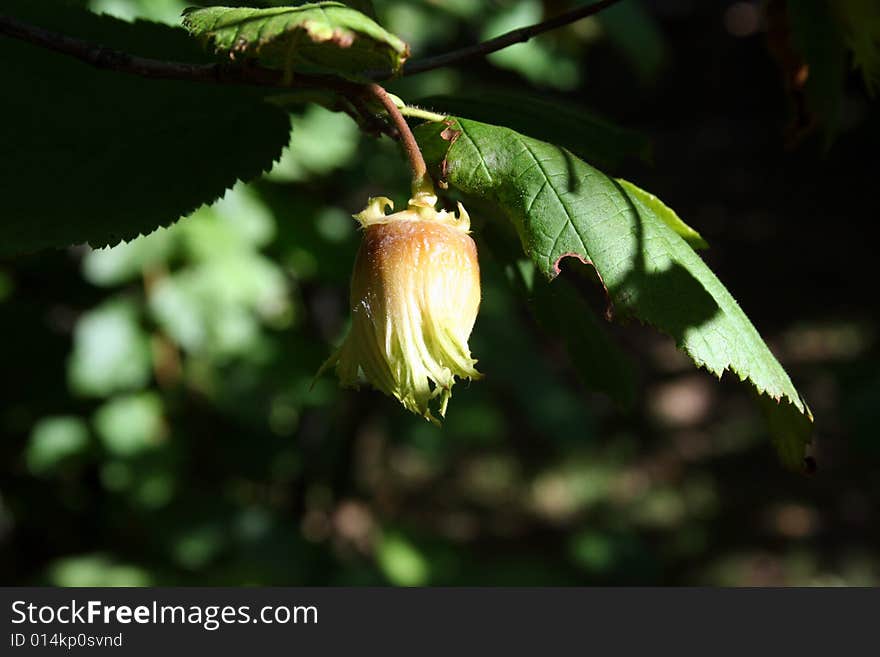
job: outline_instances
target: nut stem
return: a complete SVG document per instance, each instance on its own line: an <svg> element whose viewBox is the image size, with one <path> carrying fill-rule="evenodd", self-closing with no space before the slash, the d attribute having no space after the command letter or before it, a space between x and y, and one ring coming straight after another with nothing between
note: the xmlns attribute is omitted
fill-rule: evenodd
<svg viewBox="0 0 880 657"><path fill-rule="evenodd" d="M427 168L421 152L412 132L398 107L383 87L374 83L366 85L369 92L383 105L398 131L400 140L408 159L413 173L412 188L412 194L413 198L427 193L433 195L433 186L427 172Z"/></svg>

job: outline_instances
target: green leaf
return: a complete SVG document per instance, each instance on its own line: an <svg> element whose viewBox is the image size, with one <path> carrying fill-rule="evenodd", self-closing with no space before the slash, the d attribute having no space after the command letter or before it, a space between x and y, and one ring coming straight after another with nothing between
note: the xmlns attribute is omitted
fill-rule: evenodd
<svg viewBox="0 0 880 657"><path fill-rule="evenodd" d="M845 78L846 50L841 28L833 13L832 3L821 0L800 0L785 4L789 16L794 44L807 64L808 75L805 86L806 99L810 109L822 121L825 134L825 147L829 146L837 132Z"/></svg>
<svg viewBox="0 0 880 657"><path fill-rule="evenodd" d="M514 225L526 254L535 262L539 270L551 280L558 274L561 259L571 256L593 265L602 281L616 314L637 318L672 336L696 364L719 376L728 369L775 401L773 423L779 452L788 466L800 468L809 434L799 416L812 416L786 373L735 300L685 240L670 225L662 206L645 198L645 194L612 179L564 149L521 135L509 129L457 118L447 123L428 123L417 129L417 136L430 163L440 168L451 187L489 202Z"/></svg>
<svg viewBox="0 0 880 657"><path fill-rule="evenodd" d="M636 397L634 366L631 361L608 336L597 317L585 303L573 286L566 281L560 280L551 284L539 277L534 283L532 295L529 305L543 330L562 341L580 380L586 387L606 394L625 408L631 407Z"/></svg>
<svg viewBox="0 0 880 657"><path fill-rule="evenodd" d="M630 157L648 161L651 156L651 143L644 135L608 122L577 106L555 100L548 100L528 94L481 90L479 95L433 96L418 100L418 105L435 111L476 120L499 122L521 133L550 143L563 144L578 156L604 167L614 169Z"/></svg>
<svg viewBox="0 0 880 657"><path fill-rule="evenodd" d="M341 3L350 7L366 15L372 19L377 21L377 15L372 0L341 0ZM299 6L311 3L303 2L297 2L296 5Z"/></svg>
<svg viewBox="0 0 880 657"><path fill-rule="evenodd" d="M835 7L842 20L846 45L852 53L854 67L860 69L869 95L875 96L880 88L880 5L874 0L840 0Z"/></svg>
<svg viewBox="0 0 880 657"><path fill-rule="evenodd" d="M263 102L261 90L172 81L154 80L93 68L72 58L0 36L0 58L4 90L0 111L0 141L7 156L0 159L0 178L3 182L3 221L0 225L0 255L85 242L98 246L111 245L171 223L219 197L239 179L252 179L271 168L289 139L289 119L283 110ZM3 11L33 24L134 54L171 60L201 62L207 58L182 30L146 22L129 23L81 11L63 10L56 4L11 0L4 2Z"/></svg>
<svg viewBox="0 0 880 657"><path fill-rule="evenodd" d="M339 2L320 2L301 6L260 9L219 7L186 10L183 23L191 35L199 38L215 52L233 59L255 59L265 67L283 70L289 75L296 73L339 75L356 81L367 81L366 71L390 69L393 73L399 71L408 55L408 44L383 28L368 16Z"/></svg>
<svg viewBox="0 0 880 657"><path fill-rule="evenodd" d="M655 79L661 68L669 56L669 49L663 33L658 26L656 18L641 3L625 2L611 7L599 13L596 17L607 39L619 50L642 80L647 82Z"/></svg>
<svg viewBox="0 0 880 657"><path fill-rule="evenodd" d="M485 224L478 235L481 254L489 252L503 264L506 278L514 289L527 303L539 326L548 337L557 339L565 349L575 372L583 385L589 389L605 393L624 408L631 407L636 397L635 369L631 361L611 338L599 319L572 285L564 279L558 279L552 283L537 275L535 263L522 255L514 233L505 225L495 222ZM477 214L480 210L479 205L470 207Z"/></svg>
<svg viewBox="0 0 880 657"><path fill-rule="evenodd" d="M616 179L628 196L638 198L641 203L649 207L653 213L694 248L699 249L708 248L708 244L697 231L681 220L675 212L654 195L643 190L628 181L621 179Z"/></svg>

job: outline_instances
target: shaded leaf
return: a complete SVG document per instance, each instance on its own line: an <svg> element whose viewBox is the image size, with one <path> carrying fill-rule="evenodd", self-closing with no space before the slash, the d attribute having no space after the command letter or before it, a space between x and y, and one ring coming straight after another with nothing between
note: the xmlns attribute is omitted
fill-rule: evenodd
<svg viewBox="0 0 880 657"><path fill-rule="evenodd" d="M846 70L846 54L845 43L839 23L835 18L831 4L825 0L801 0L785 3L791 27L793 44L806 64L806 78L804 89L809 110L822 122L825 135L825 145L829 146L838 129L840 109Z"/></svg>
<svg viewBox="0 0 880 657"><path fill-rule="evenodd" d="M16 155L0 160L0 180L3 186L4 220L0 226L0 254L87 242L95 246L114 244L171 223L219 197L239 179L252 179L270 168L289 139L289 119L284 111L263 102L260 90L145 79L110 71L98 70L76 60L16 40L0 37L0 69L4 83L4 101L0 106L0 140L6 152ZM83 11L63 10L56 5L10 0L2 10L36 25L143 56L198 62L205 57L182 30L145 22L129 23Z"/></svg>
<svg viewBox="0 0 880 657"><path fill-rule="evenodd" d="M537 275L535 263L521 255L513 230L509 236L501 224L494 222L483 226L478 236L483 238L479 244L481 253L491 252L504 266L506 277L516 291L527 303L531 312L544 333L562 344L579 379L586 388L606 394L623 407L631 407L636 395L635 372L633 364L607 333L600 320L573 286L565 279L558 279L551 284L543 277Z"/></svg>
<svg viewBox="0 0 880 657"><path fill-rule="evenodd" d="M256 59L263 66L295 73L339 75L354 80L367 81L364 72L389 68L394 73L401 68L408 55L408 45L364 14L340 2L319 2L293 7L280 7L263 9L218 7L186 10L183 23L191 35L199 38L218 54L228 55L232 59Z"/></svg>
<svg viewBox="0 0 880 657"><path fill-rule="evenodd" d="M656 197L633 184L623 179L616 180L628 195L639 199L642 203L650 208L654 214L686 241L692 248L699 249L708 248L708 244L697 231L681 220L675 212Z"/></svg>
<svg viewBox="0 0 880 657"><path fill-rule="evenodd" d="M673 337L694 362L719 377L729 369L774 401L779 414L775 419L779 450L788 466L801 465L790 455L803 453L810 433L798 429L799 416L812 416L785 372L735 300L685 240L658 213L658 205L607 176L564 149L526 137L509 129L457 118L448 124L428 123L416 130L431 165L439 166L450 186L493 203L499 212L514 224L526 254L550 280L559 273L559 262L568 255L593 265L604 284L615 312L649 323ZM778 432L780 424L791 431Z"/></svg>
<svg viewBox="0 0 880 657"><path fill-rule="evenodd" d="M870 95L874 96L880 88L880 5L874 0L840 0L835 6L842 20L846 45L852 53L853 65L861 71L865 85Z"/></svg>
<svg viewBox="0 0 880 657"><path fill-rule="evenodd" d="M769 397L762 395L757 398L761 409L767 420L772 440L781 461L791 469L799 469L804 468L804 436L809 436L812 430L812 418L807 407L804 414L789 412L786 405L776 403Z"/></svg>
<svg viewBox="0 0 880 657"><path fill-rule="evenodd" d="M528 94L517 94L506 92L483 91L477 96L433 96L418 100L418 105L436 111L486 122L501 123L519 132L541 140L565 146L580 157L612 170L629 158L649 160L651 156L651 143L644 135L608 122L577 106L555 100L551 101Z"/></svg>
<svg viewBox="0 0 880 657"><path fill-rule="evenodd" d="M669 49L663 33L657 25L657 19L639 2L624 2L611 7L599 13L596 18L609 41L619 50L642 80L647 81L654 79L669 56Z"/></svg>
<svg viewBox="0 0 880 657"><path fill-rule="evenodd" d="M502 257L480 259L483 294L477 328L472 336L473 353L479 355L481 364L494 382L496 387L480 394L507 395L517 410L507 419L524 432L533 431L540 435L546 435L555 443L575 443L581 445L589 443L597 437L597 420L584 403L580 391L573 386L561 385L561 374L535 346L534 337L529 335L528 326L520 317L522 308L501 265ZM493 236L485 229L476 232L475 236L484 246L489 245L497 255L497 241L488 241ZM473 386L473 391L483 390L483 386ZM469 204L472 211L477 207L473 204Z"/></svg>
<svg viewBox="0 0 880 657"><path fill-rule="evenodd" d="M631 407L636 396L634 367L632 363L609 337L596 316L570 284L562 280L551 284L539 277L535 282L532 298L529 305L544 330L562 340L580 380L587 388L605 393L623 407Z"/></svg>

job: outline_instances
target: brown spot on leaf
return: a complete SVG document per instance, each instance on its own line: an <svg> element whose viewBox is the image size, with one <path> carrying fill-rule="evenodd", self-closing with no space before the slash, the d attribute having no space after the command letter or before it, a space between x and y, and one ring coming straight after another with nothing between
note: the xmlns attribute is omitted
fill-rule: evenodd
<svg viewBox="0 0 880 657"><path fill-rule="evenodd" d="M461 135L461 131L454 128L454 121L447 119L442 122L447 126L440 134L442 139L449 142L449 146L450 148ZM441 180L437 183L445 189L449 186L445 181L448 175L448 161L445 155L440 164L440 168Z"/></svg>
<svg viewBox="0 0 880 657"><path fill-rule="evenodd" d="M561 273L560 264L561 260L568 257L572 257L578 259L583 264L595 267L593 263L583 255L573 252L567 252L560 255L553 264L553 274L554 278Z"/></svg>
<svg viewBox="0 0 880 657"><path fill-rule="evenodd" d="M354 33L338 29L333 31L330 41L342 48L349 48L353 43L355 39Z"/></svg>
<svg viewBox="0 0 880 657"><path fill-rule="evenodd" d="M590 259L578 253L572 252L567 252L560 255L553 264L552 270L552 278L556 278L561 273L560 262L565 258L570 257L575 258L585 265L592 267L596 274L602 286L606 299L605 318L609 321L613 320L614 314L613 304L610 297L607 286L604 281L601 274Z"/></svg>
<svg viewBox="0 0 880 657"><path fill-rule="evenodd" d="M333 29L329 35L322 34L321 25L309 20L302 22L301 26L306 32L313 42L320 43L331 42L342 48L349 48L353 43L356 36L354 32L340 28Z"/></svg>
<svg viewBox="0 0 880 657"><path fill-rule="evenodd" d="M448 127L443 130L440 134L441 138L445 140L450 142L450 147L458 139L462 132L452 127L453 123L447 120L448 121L444 121Z"/></svg>

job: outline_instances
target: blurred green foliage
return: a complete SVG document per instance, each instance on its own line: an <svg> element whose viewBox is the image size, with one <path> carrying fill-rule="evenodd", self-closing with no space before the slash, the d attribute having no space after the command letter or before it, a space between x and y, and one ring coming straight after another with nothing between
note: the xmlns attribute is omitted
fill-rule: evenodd
<svg viewBox="0 0 880 657"><path fill-rule="evenodd" d="M271 173L174 225L111 249L45 252L0 262L0 354L6 375L0 422L0 579L5 584L101 585L464 584L879 584L877 380L877 316L848 301L864 294L838 285L832 310L823 288L809 287L809 297L772 295L743 268L728 265L727 277L803 386L820 420L820 475L812 480L784 473L777 465L758 414L736 385L694 372L667 339L635 326L614 327L613 338L635 353L645 391L626 413L578 385L576 369L590 355L567 355L566 333L535 322L528 306L552 302L511 283L511 263L481 247L484 301L471 344L487 379L458 390L443 429L431 426L375 392L340 391L331 376L313 382L314 373L347 328L347 283L359 236L350 217L373 194L404 200L409 176L392 142L363 137L345 116L310 107L293 110L291 147ZM782 208L768 222L752 221L737 199L766 186L759 170L745 183L741 172L760 166L755 156L726 166L715 153L766 140L771 153L782 147L753 124L737 143L724 142L725 131L741 125L741 117L712 131L719 108L681 90L715 63L665 39L668 22L684 42L712 24L718 51L743 67L742 42L719 30L727 3L702 3L692 17L655 10L646 2L633 15L586 21L493 58L493 62L402 79L392 89L409 99L439 94L477 95L485 87L555 99L560 90L579 90L567 99L659 137L657 188L683 194L674 182L711 164L687 218L709 238L722 268L748 249L757 270L775 261L750 234L756 222L767 232L787 221L809 236L808 211ZM374 2L381 23L406 38L418 54L453 48L568 6L564 1ZM92 0L93 9L175 23L183 3L140 0ZM799 170L806 184L837 174L862 142L880 135L876 121L864 112L840 158L811 173ZM587 294L582 310L601 314L605 303L586 270L567 271L565 284ZM782 101L768 93L771 124ZM828 221L825 198L808 199ZM661 101L671 105L670 115L652 116ZM621 83L634 70L645 85ZM484 225L474 211L477 238ZM760 57L754 70L773 65Z"/></svg>

